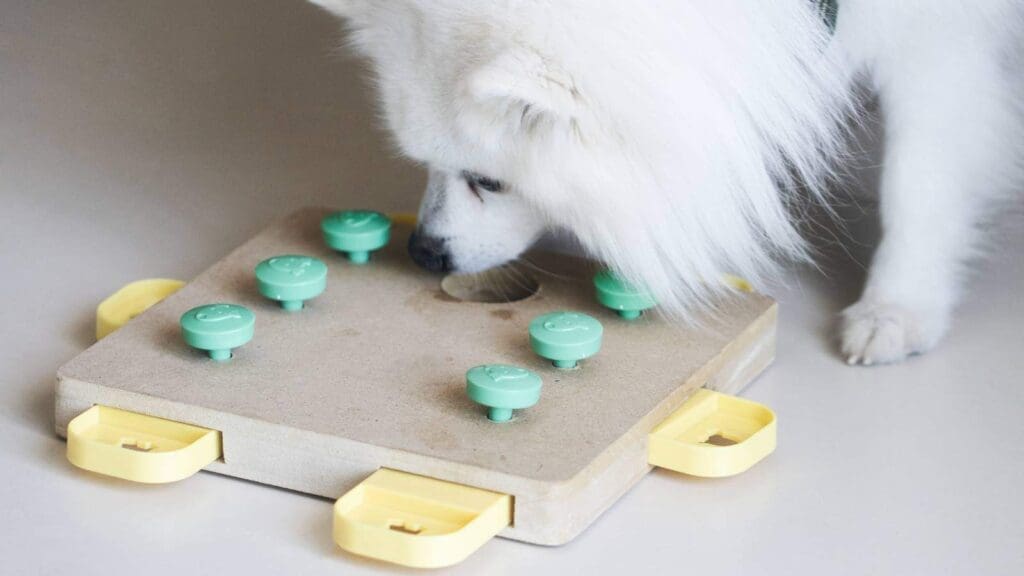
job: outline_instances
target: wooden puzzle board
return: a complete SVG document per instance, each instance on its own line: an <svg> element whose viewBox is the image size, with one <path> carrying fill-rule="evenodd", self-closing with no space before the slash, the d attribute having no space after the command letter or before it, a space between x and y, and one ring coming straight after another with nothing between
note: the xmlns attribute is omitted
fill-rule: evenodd
<svg viewBox="0 0 1024 576"><path fill-rule="evenodd" d="M81 354L58 371L56 429L64 436L69 420L92 405L101 404L221 430L224 456L208 470L336 499L381 466L510 494L514 497L514 524L500 535L541 544L562 544L578 534L650 469L646 460L646 435L702 386L735 393L773 359L776 304L754 293L728 304L718 320L699 332L668 325L653 313L629 323L599 306L592 294L593 263L563 255L532 253L527 259L552 274L530 271L541 286L537 294L519 302L494 304L457 301L440 290L440 277L418 269L404 253L410 228L395 226L389 247L375 254L369 265L355 266L325 246L318 226L327 209L309 208L280 220L228 255L175 294ZM538 314L567 308L598 317L606 329L602 351L575 370L560 370L533 354L528 341L527 323ZM545 380L540 403L504 424L491 423L465 393L465 370L483 363L510 363L536 371ZM228 363L215 363L182 342L179 315L196 305L228 301L249 307L256 315L256 336ZM288 313L256 292L253 269L264 258L289 253L313 255L329 263L328 290L300 312Z"/></svg>

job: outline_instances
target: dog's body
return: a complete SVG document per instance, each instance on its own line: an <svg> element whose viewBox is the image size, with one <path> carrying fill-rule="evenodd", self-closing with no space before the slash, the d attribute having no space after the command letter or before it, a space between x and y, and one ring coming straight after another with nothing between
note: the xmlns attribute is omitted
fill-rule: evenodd
<svg viewBox="0 0 1024 576"><path fill-rule="evenodd" d="M842 350L851 363L889 362L933 347L946 331L963 282L964 264L979 247L979 228L998 201L1018 190L1023 169L1020 138L1024 131L1012 68L1024 19L1021 0L838 0L838 25L832 34L820 10L824 3L810 0L683 0L613 1L313 0L348 19L354 45L374 63L385 116L401 150L431 170L418 233L409 249L427 268L471 272L513 260L548 228L564 228L575 234L584 247L628 279L649 287L667 313L684 319L729 288L718 280L731 272L759 282L781 258L808 256L793 215L794 191L821 198L843 148L849 119L857 119L853 83L862 76L877 91L886 122L885 167L880 187L883 233L861 300L843 313Z"/></svg>

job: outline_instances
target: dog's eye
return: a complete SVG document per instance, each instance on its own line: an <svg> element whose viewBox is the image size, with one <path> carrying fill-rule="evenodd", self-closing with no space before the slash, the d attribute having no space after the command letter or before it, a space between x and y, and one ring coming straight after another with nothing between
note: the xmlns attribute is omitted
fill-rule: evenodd
<svg viewBox="0 0 1024 576"><path fill-rule="evenodd" d="M479 190L483 190L490 193L499 193L503 191L503 186L500 181L487 177L477 173L467 171L463 171L462 175L473 192L479 195Z"/></svg>

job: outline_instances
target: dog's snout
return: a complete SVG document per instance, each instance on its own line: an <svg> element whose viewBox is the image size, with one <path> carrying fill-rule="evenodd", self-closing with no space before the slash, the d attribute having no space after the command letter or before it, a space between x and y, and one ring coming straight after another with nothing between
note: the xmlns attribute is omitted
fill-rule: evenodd
<svg viewBox="0 0 1024 576"><path fill-rule="evenodd" d="M444 240L414 232L409 238L408 251L413 261L422 268L432 272L447 272L451 270L451 259L445 244Z"/></svg>

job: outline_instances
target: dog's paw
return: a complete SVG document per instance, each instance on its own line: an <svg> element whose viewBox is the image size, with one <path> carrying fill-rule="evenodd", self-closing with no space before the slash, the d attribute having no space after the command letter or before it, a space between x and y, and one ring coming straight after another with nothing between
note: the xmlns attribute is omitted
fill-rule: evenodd
<svg viewBox="0 0 1024 576"><path fill-rule="evenodd" d="M898 362L911 355L925 352L934 347L945 333L948 323L948 313L940 310L916 310L894 303L870 300L862 300L842 311L841 342L841 352L850 365L868 365Z"/></svg>

